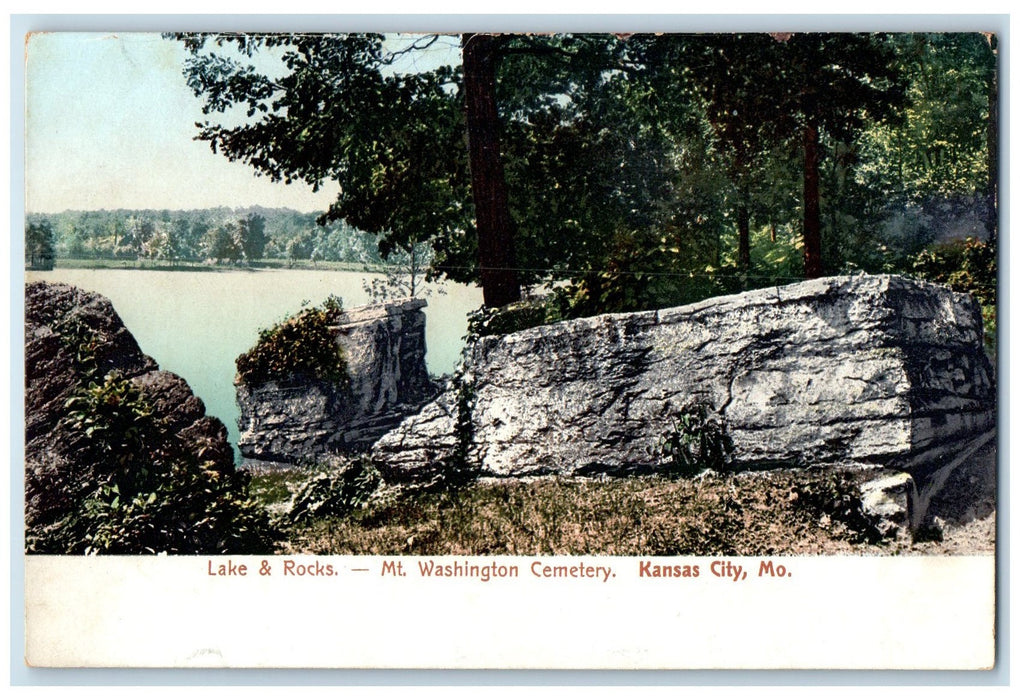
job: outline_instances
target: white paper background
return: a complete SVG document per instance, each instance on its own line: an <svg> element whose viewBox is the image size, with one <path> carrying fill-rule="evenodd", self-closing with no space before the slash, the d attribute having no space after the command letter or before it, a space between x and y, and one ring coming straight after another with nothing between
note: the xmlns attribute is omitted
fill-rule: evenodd
<svg viewBox="0 0 1020 700"><path fill-rule="evenodd" d="M653 558L654 564L698 564L701 576L694 579L639 579L639 558L498 557L495 562L520 567L518 579L489 580L422 578L418 572L419 557L402 557L406 577L382 576L380 557L294 557L299 564L332 564L338 575L324 578L283 577L283 557L267 557L274 574L258 576L261 557L229 557L248 566L247 577L209 576L208 567L227 562L227 557L26 557L26 648L31 666L394 668L528 668L723 669L751 668L904 669L983 669L994 661L994 557L776 557L792 574L785 578L758 577L759 558L727 558L750 572L746 580L735 582L710 574L711 558ZM584 563L612 567L617 576L608 580L537 579L529 569L534 560L557 565ZM445 557L436 562L487 565L493 558Z"/></svg>

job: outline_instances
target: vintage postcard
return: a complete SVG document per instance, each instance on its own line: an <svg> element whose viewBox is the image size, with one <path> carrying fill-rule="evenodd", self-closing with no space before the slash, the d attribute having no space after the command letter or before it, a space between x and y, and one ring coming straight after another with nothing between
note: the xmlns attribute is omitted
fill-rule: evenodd
<svg viewBox="0 0 1020 700"><path fill-rule="evenodd" d="M375 33L335 31L51 32L25 36L24 328L25 663L36 668L844 669L989 670L996 666L997 360L999 41L996 31L777 32L749 31Z"/></svg>

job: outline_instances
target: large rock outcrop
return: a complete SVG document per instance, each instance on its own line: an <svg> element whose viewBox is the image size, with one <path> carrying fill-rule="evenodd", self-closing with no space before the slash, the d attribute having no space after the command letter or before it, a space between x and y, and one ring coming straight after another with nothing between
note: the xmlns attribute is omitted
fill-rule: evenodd
<svg viewBox="0 0 1020 700"><path fill-rule="evenodd" d="M700 404L720 418L732 443L731 466L739 469L790 466L863 466L908 470L914 479L925 479L952 459L964 443L995 428L995 396L990 367L982 346L983 326L974 300L939 286L894 276L856 276L823 279L708 300L694 305L641 313L606 315L535 328L504 336L481 338L469 351L462 380L376 443L371 454L389 482L423 480L454 463L484 476L577 475L657 469L663 465L662 443L685 408Z"/></svg>
<svg viewBox="0 0 1020 700"><path fill-rule="evenodd" d="M193 394L185 380L169 372L161 371L151 358L143 354L107 298L69 285L38 282L26 285L25 312L25 415L26 525L29 532L60 520L69 510L78 507L85 475L93 469L107 469L107 465L89 464L88 457L78 449L79 438L67 423L67 402L85 383L98 380L113 372L136 386L179 448L201 458L223 473L234 472L233 454L224 425L218 419L206 416L203 402Z"/></svg>
<svg viewBox="0 0 1020 700"><path fill-rule="evenodd" d="M362 451L434 396L437 390L427 371L425 361L425 300L408 299L354 308L344 312L335 330L338 342L344 351L350 381L345 384L314 380L272 381L253 386L238 382L236 389L239 408L239 450L248 459L287 463L302 463L325 455Z"/></svg>

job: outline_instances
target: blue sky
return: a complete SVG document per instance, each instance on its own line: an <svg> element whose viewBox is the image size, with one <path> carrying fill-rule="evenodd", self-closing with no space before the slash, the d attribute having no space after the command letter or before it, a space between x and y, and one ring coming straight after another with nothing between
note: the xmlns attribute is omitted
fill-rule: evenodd
<svg viewBox="0 0 1020 700"><path fill-rule="evenodd" d="M304 185L273 183L247 166L212 153L207 143L194 141L196 121L202 121L201 103L186 86L182 72L186 51L176 42L162 39L157 33L43 33L31 35L26 44L26 212L55 212L71 209L161 208L176 209L255 205L289 207L302 211L323 211L335 197L336 186L326 185L317 195ZM449 52L431 51L432 60ZM430 61L429 55L416 60Z"/></svg>

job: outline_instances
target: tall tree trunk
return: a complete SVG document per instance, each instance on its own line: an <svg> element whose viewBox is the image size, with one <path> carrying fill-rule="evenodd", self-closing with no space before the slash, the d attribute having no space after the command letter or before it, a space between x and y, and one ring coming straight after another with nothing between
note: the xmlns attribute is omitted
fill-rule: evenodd
<svg viewBox="0 0 1020 700"><path fill-rule="evenodd" d="M750 256L750 217L749 208L746 199L746 193L742 193L742 200L738 206L737 215L738 241L738 265L741 271L745 272L749 271L751 263Z"/></svg>
<svg viewBox="0 0 1020 700"><path fill-rule="evenodd" d="M804 146L804 210L803 233L805 268L805 275L808 279L822 277L821 236L819 178L819 137L817 123L813 114L808 113L803 136Z"/></svg>
<svg viewBox="0 0 1020 700"><path fill-rule="evenodd" d="M473 200L475 209L480 273L484 305L496 308L520 300L521 290L515 262L514 245L514 226L510 215L506 185L500 150L498 113L495 96L495 75L497 52L497 40L495 36L479 34L463 34L462 39L466 115Z"/></svg>

